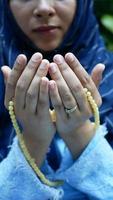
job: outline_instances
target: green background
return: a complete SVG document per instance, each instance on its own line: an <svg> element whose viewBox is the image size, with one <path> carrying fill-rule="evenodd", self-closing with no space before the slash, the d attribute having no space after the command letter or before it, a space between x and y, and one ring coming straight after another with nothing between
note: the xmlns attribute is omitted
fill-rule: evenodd
<svg viewBox="0 0 113 200"><path fill-rule="evenodd" d="M95 10L96 15L100 25L100 29L101 33L103 36L105 40L105 43L107 47L110 51L113 51L113 0L95 0L94 8Z"/></svg>

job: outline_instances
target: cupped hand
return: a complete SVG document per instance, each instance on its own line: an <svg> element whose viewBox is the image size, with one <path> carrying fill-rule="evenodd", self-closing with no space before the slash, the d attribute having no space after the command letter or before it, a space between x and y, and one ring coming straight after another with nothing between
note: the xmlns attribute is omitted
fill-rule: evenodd
<svg viewBox="0 0 113 200"><path fill-rule="evenodd" d="M9 76L8 75L9 68L5 66L2 69L5 77L8 77L7 81L6 86L5 104L8 109L8 105L9 101L13 99L16 116L22 126L24 134L25 141L27 146L30 151L31 155L36 158L38 165L40 165L41 164L48 149L48 148L56 130L54 125L51 120L51 118L49 112L49 98L48 91L49 81L46 77L46 76L48 72L49 63L46 59L42 59L42 55L39 53L35 53L31 58L29 62L27 64L27 58L23 55L19 55L16 60L13 68Z"/></svg>
<svg viewBox="0 0 113 200"><path fill-rule="evenodd" d="M56 126L57 130L62 138L69 144L69 140L71 141L70 143L72 143L72 139L75 143L75 139L78 143L79 146L82 142L82 144L86 145L91 138L92 137L89 137L90 132L92 132L90 136L94 135L94 127L90 121L89 122L89 118L93 115L92 110L87 100L84 88L86 88L90 91L98 106L102 105L101 104L101 97L96 86L91 77L84 69L74 55L70 54L72 55L66 54L65 59L60 55L56 55L53 60L54 60L54 63L51 63L50 66L49 71L51 76L53 80L51 81L50 82L50 94L52 102L56 112ZM76 107L75 111L74 111L69 114L66 113L66 109L71 109ZM96 78L95 74L92 73L92 75L95 80L97 85L98 85L99 81L100 80ZM84 135L87 139L83 139L83 132L81 137L80 131L87 133L86 137L84 133ZM102 70L100 70L100 73L102 73ZM67 139L65 138L68 138L68 142L66 141ZM96 67L98 71L98 67L96 66ZM96 73L95 71L94 69L94 73Z"/></svg>
<svg viewBox="0 0 113 200"><path fill-rule="evenodd" d="M52 101L55 108L57 117L57 121L59 121L58 126L60 125L60 132L65 133L71 132L83 124L92 114L92 110L90 107L85 94L84 89L85 88L87 88L91 93L97 104L98 105L102 104L101 103L101 98L96 86L95 85L91 78L76 59L69 65L61 55L56 55L54 58L54 63L51 63L50 66L49 71L51 76L54 81L50 81L50 92ZM76 110L68 115L65 111L65 109L70 109L75 107L77 106ZM72 71L72 67L74 68Z"/></svg>

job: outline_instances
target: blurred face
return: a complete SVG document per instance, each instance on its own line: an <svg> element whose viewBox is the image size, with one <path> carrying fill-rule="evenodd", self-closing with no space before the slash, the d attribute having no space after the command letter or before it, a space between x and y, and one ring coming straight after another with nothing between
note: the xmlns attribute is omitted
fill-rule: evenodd
<svg viewBox="0 0 113 200"><path fill-rule="evenodd" d="M37 47L45 51L50 51L58 47L62 41L64 36L68 30L73 20L74 15L76 11L76 0L10 0L10 6L13 14L18 24L22 30Z"/></svg>

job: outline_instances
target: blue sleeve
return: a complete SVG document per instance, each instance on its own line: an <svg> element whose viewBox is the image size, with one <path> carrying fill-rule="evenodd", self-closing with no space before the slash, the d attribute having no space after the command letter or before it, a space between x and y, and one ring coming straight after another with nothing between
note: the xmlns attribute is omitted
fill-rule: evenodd
<svg viewBox="0 0 113 200"><path fill-rule="evenodd" d="M62 168L63 170L60 169L59 174L58 176L68 183L69 185L82 193L83 193L89 198L87 199L96 200L113 200L113 151L112 149L104 137L106 133L106 128L102 125L97 131L97 133L84 151L76 161L73 161L70 153L68 151L68 160L65 156L66 155L64 152L64 158L63 160L64 164L62 162ZM65 168L66 164L69 168Z"/></svg>
<svg viewBox="0 0 113 200"><path fill-rule="evenodd" d="M18 145L17 139L16 138L9 153L7 157L1 162L0 167L0 200L14 200L18 199L25 200L31 199L29 200L39 200L44 199L42 200L50 199L54 199L59 200L62 195L62 190L59 188L52 188L41 183L41 182L28 164L23 155Z"/></svg>
<svg viewBox="0 0 113 200"><path fill-rule="evenodd" d="M54 199L58 200L67 198L66 199L70 200L70 195L76 200L78 199L77 197L79 194L80 199L87 200L85 199L96 200L113 200L113 153L112 149L109 145L104 137L106 133L106 130L104 126L101 126L92 140L84 151L76 161L73 160L70 153L66 147L63 156L62 162L60 167L55 173L45 167L46 171L43 169L48 178L60 179L64 180L64 184L62 187L54 188L49 187L45 185L40 181L26 161L18 145L17 139L15 139L11 149L6 159L3 160L0 165L0 200L14 200L18 199L25 200L41 200Z"/></svg>

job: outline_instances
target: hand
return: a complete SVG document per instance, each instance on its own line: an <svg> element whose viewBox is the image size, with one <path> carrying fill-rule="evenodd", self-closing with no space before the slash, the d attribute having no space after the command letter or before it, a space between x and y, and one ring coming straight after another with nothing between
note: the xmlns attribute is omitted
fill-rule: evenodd
<svg viewBox="0 0 113 200"><path fill-rule="evenodd" d="M80 63L75 56L71 53L67 53L65 56L65 60L67 63L71 68L77 76L81 82L84 87L87 87L87 83L90 82L91 80L92 79L96 87L98 88L99 85L102 79L102 74L105 68L105 65L101 63L97 64L93 69L91 73L91 76L89 76L89 75L81 65ZM83 76L82 77L82 72L85 75ZM75 66L76 63L76 68ZM89 78L89 81L88 80Z"/></svg>
<svg viewBox="0 0 113 200"><path fill-rule="evenodd" d="M65 59L60 55L56 55L54 58L54 63L52 63L51 62L49 71L51 76L54 81L50 81L50 94L54 108L55 108L57 118L56 125L57 130L62 138L64 139L71 151L74 155L76 154L78 155L75 150L71 147L73 142L75 147L78 142L79 149L78 152L86 146L94 134L94 127L92 123L88 120L92 115L92 110L90 107L84 92L84 87L88 88L96 102L98 106L101 104L101 98L99 93L94 83L91 78L77 60L74 55L72 60L69 55L66 55ZM65 112L65 108L70 108L68 109L75 107L77 104L77 109L72 113L69 115ZM80 133L81 128L83 132L80 135ZM68 62L65 61L67 60Z"/></svg>
<svg viewBox="0 0 113 200"><path fill-rule="evenodd" d="M35 158L38 165L42 165L41 164L47 151L51 141L56 131L55 130L54 124L51 122L51 118L49 112L49 98L48 91L49 81L46 77L48 70L49 62L46 60L42 60L42 55L38 53L35 53L27 64L27 58L23 55L19 55L17 58L13 68L11 72L10 72L8 67L2 68L2 70L4 73L5 77L8 77L7 84L6 82L6 87L5 104L7 108L9 102L13 97L14 103L16 116L23 128L24 136L25 141L29 151L30 151L31 155ZM10 73L9 75L7 74Z"/></svg>

